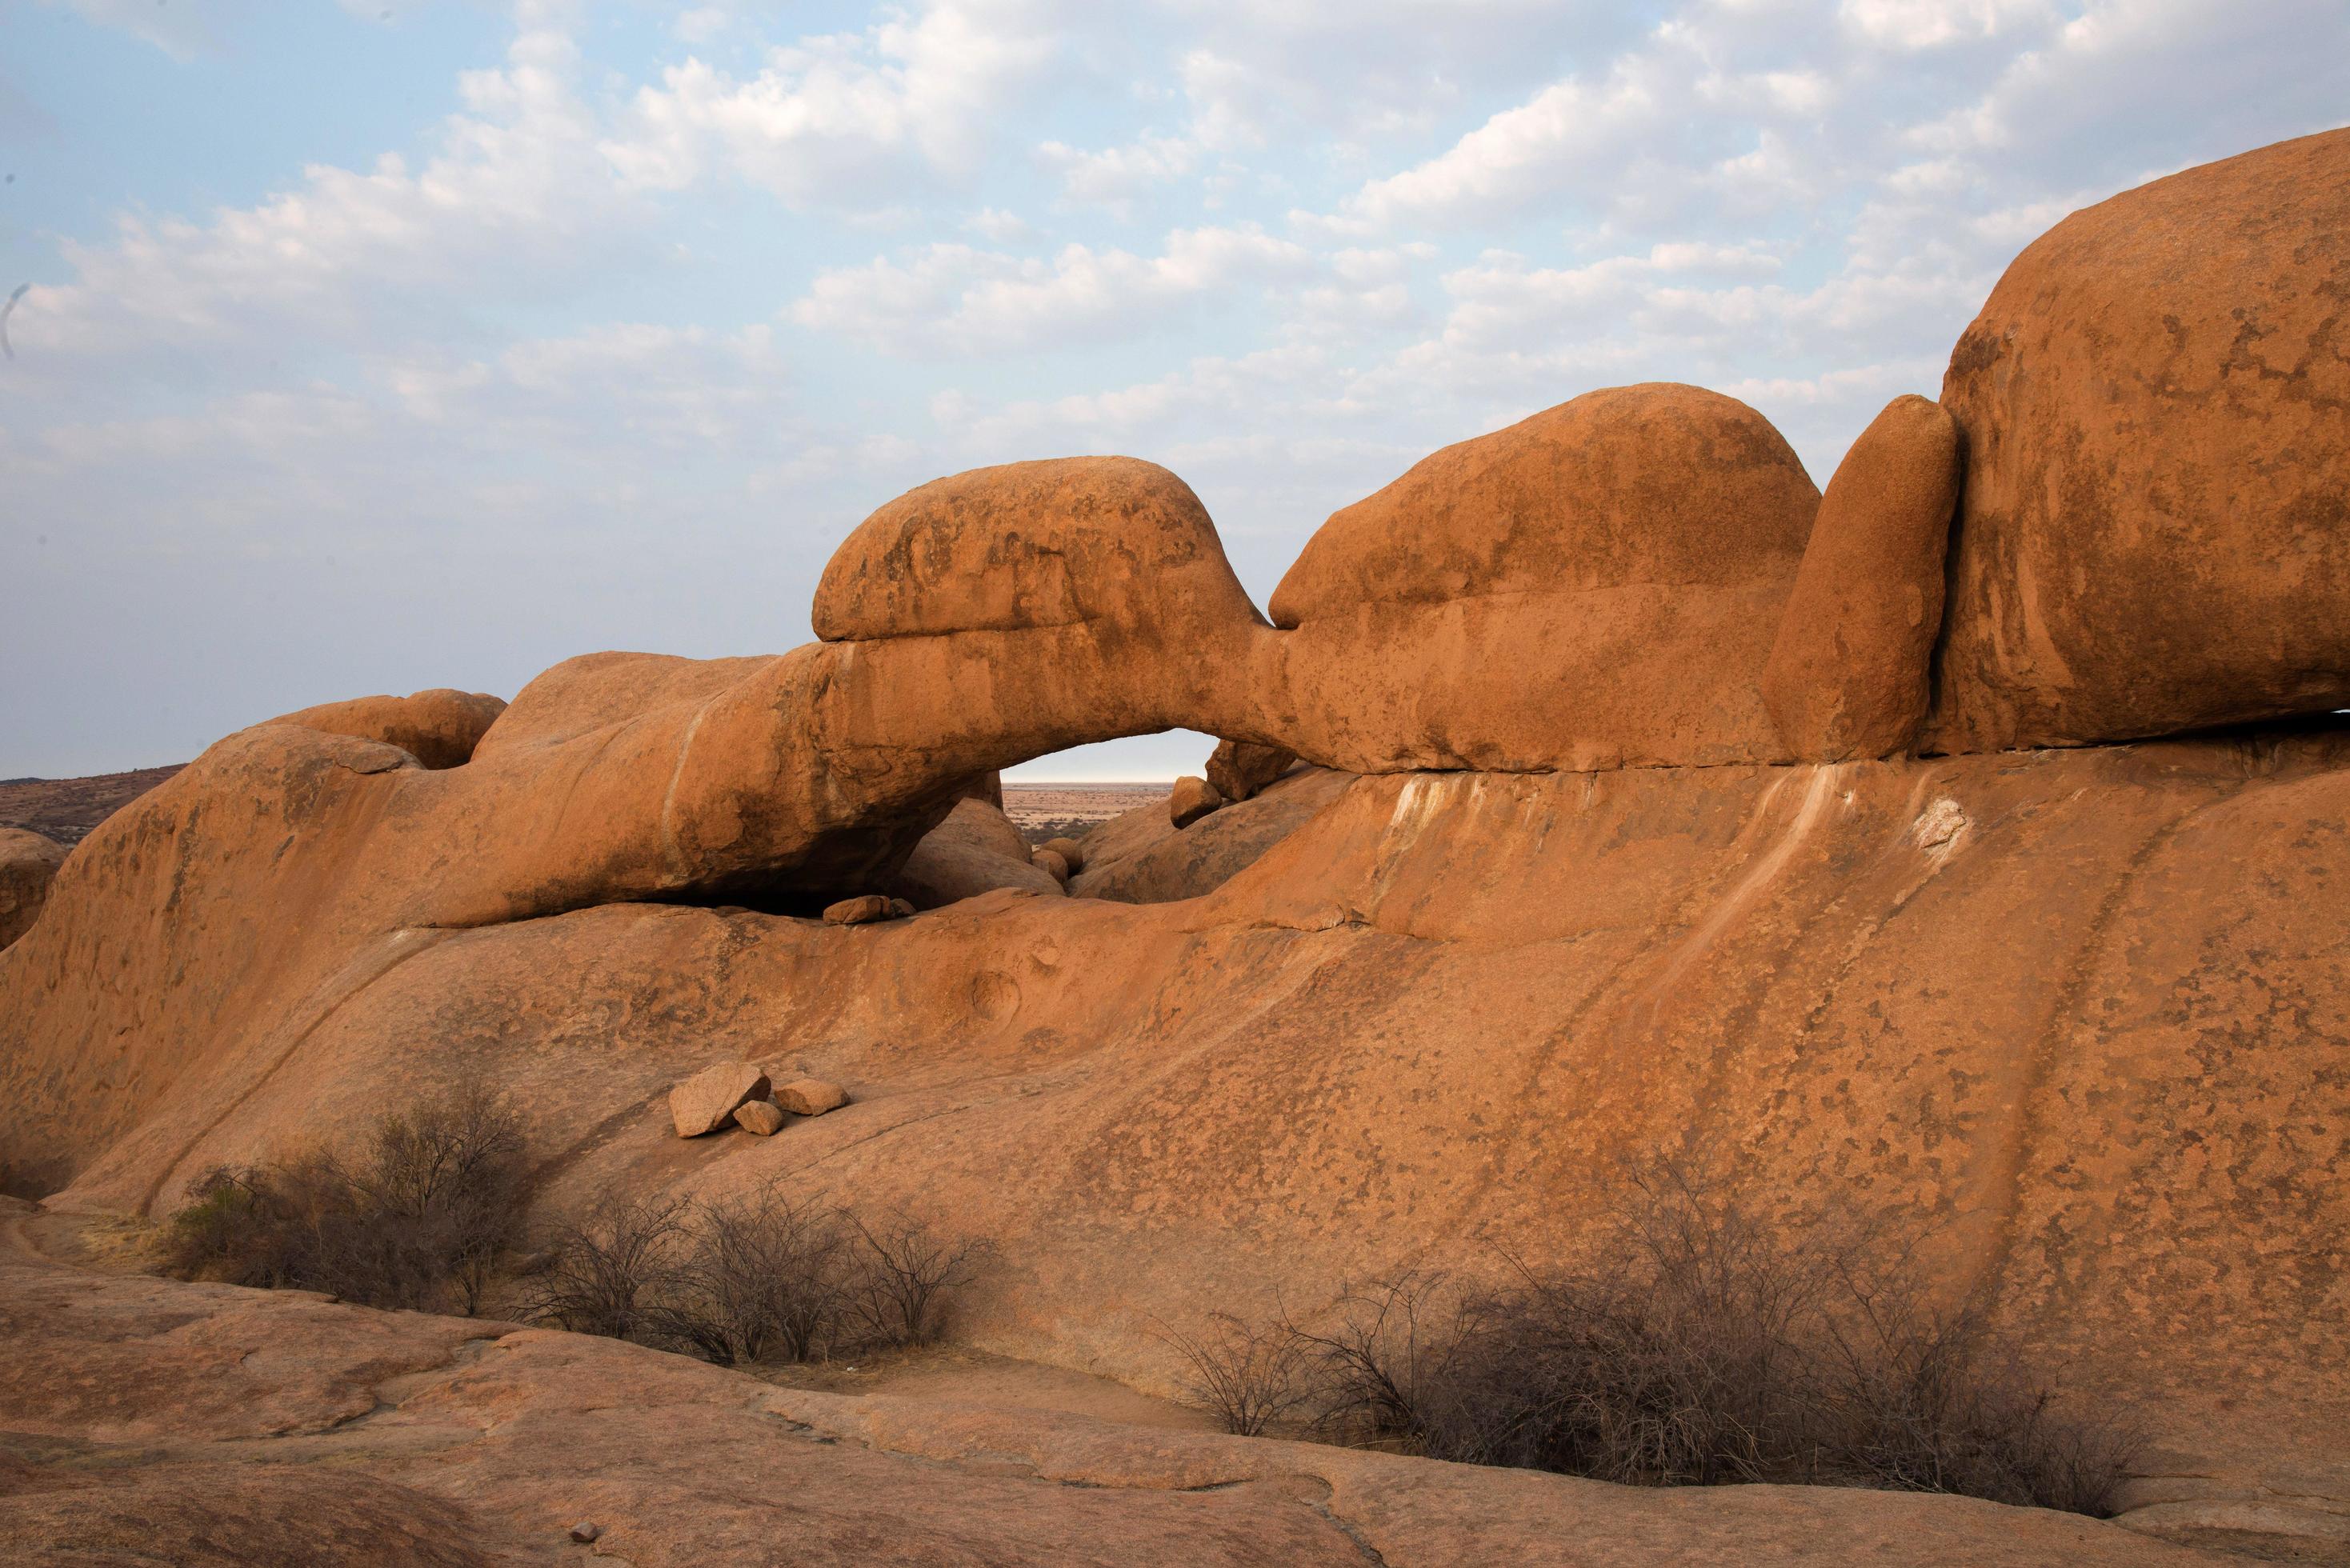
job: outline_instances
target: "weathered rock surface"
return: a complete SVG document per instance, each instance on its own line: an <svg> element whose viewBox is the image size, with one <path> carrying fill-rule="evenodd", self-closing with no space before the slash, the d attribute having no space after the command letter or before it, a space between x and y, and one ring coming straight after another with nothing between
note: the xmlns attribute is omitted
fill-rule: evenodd
<svg viewBox="0 0 2350 1568"><path fill-rule="evenodd" d="M448 769L466 763L507 705L492 695L436 689L401 697L380 695L318 705L283 716L273 722L393 745L411 754L426 769Z"/></svg>
<svg viewBox="0 0 2350 1568"><path fill-rule="evenodd" d="M66 847L36 833L16 828L0 828L0 949L4 949L31 928L47 899L52 883L67 857Z"/></svg>
<svg viewBox="0 0 2350 1568"><path fill-rule="evenodd" d="M1793 451L1762 416L1735 400L1692 387L1653 383L1591 392L1503 431L1439 451L1378 493L1334 514L1310 540L1270 601L1274 626L1296 629L1279 645L1279 679L1265 681L1299 717L1278 739L1316 762L1353 770L1580 768L1771 760L1783 754L1756 686L1820 498Z"/></svg>
<svg viewBox="0 0 2350 1568"><path fill-rule="evenodd" d="M1002 888L1059 897L1064 888L1048 871L1034 864L1026 841L1002 811L968 797L956 803L947 819L923 837L890 883L893 892L919 909L934 909Z"/></svg>
<svg viewBox="0 0 2350 1568"><path fill-rule="evenodd" d="M1940 400L1966 432L1967 471L1928 746L1947 751L2078 743L2350 706L2350 356L2343 348L2343 313L2350 290L2350 130L2332 130L2174 174L2071 215L2020 254L1954 350Z"/></svg>
<svg viewBox="0 0 2350 1568"><path fill-rule="evenodd" d="M785 1111L775 1103L765 1100L752 1100L737 1107L732 1116L736 1124L755 1136L768 1137L780 1130L785 1122Z"/></svg>
<svg viewBox="0 0 2350 1568"><path fill-rule="evenodd" d="M2341 701L2343 409L2321 301L2339 293L2338 134L2180 177L2079 219L2025 254L1956 356L1944 399L1972 450L1923 757L1795 766L1762 704L1765 662L1792 595L1816 497L1781 441L1743 405L1684 388L1614 389L1440 454L1324 527L1275 599L1279 631L1249 607L1190 490L1151 464L1088 459L958 475L876 513L827 571L817 646L743 661L595 655L542 675L448 768L379 736L278 721L242 731L103 824L69 857L37 924L0 953L0 1164L66 1210L168 1210L206 1168L258 1160L384 1110L386 1085L442 1082L456 1061L493 1075L546 1137L546 1215L581 1216L619 1194L724 1195L786 1179L983 1236L1015 1262L962 1303L958 1331L983 1345L1167 1386L1177 1368L1153 1325L1282 1299L1309 1312L1353 1280L1583 1257L1627 1162L1685 1159L1786 1225L1855 1195L1918 1242L1930 1279L2063 1371L2068 1394L2138 1414L2157 1433L2144 1525L2298 1551L2338 1530L2350 1486L2345 1140L2350 1106L2350 731L2262 716ZM673 1554L702 1561L806 1492L667 1469L681 1430L794 1440L739 1394L615 1414L616 1363L557 1359L542 1403L487 1419L501 1373L464 1367L440 1391L467 1459L403 1469L393 1483L543 1522L691 1518ZM1369 774L1297 773L1192 827L1114 823L1088 840L1083 874L1190 894L1150 907L1067 898L970 781L1059 746L1180 725ZM768 1138L681 1146L665 1093L708 1063L767 1055L787 1040L795 1072L859 1085L858 1112ZM157 1385L120 1346L49 1372L37 1346L0 1370L12 1432L42 1400L171 1438L249 1384ZM1794 1517L1761 1490L1541 1518L1541 1541L1585 1542L1636 1516L1651 1555L1702 1555ZM1214 1558L1169 1519L1226 1521L1235 1558L1314 1561L1325 1514L1265 1546L1253 1493L1212 1491L1066 1503L1186 1561ZM1835 703L1781 717L1828 750L1891 730L1915 622L1833 603L1827 621L1876 644ZM1820 535L1822 578L1871 541L1930 548L1931 461L1906 469L1889 435L1846 465L1914 527L1841 499ZM1865 1514L1804 1513L1800 1548L1862 1557L1821 1521L1923 1550L1937 1519L1921 1500L1869 1499ZM792 915L914 872L937 912L852 933ZM1037 1543L1003 1480L906 1554L978 1539L1010 1561ZM557 1498L500 1486L530 1417L566 1434L598 1415ZM1399 1470L1281 1469L1367 1535ZM2232 738L1980 753L2225 719L2263 721ZM1425 1507L1492 1525L1495 1490L1551 1482L1487 1475ZM925 1456L1014 1451L977 1417L918 1439ZM859 1472L858 1560L873 1560L872 1499L939 1485ZM1316 790L1326 803L1265 840L1208 849ZM910 1428L875 1406L857 1418L877 1450ZM1440 1561L1523 1554L1449 1533ZM1898 548L1868 568L1928 590Z"/></svg>
<svg viewBox="0 0 2350 1568"><path fill-rule="evenodd" d="M1162 467L1126 458L1104 457L1021 462L972 471L919 487L876 511L836 550L818 587L812 618L819 639L834 641L1079 626L1094 619L1142 625L1196 596L1214 612L1254 618L1234 586L1213 525L1188 486Z"/></svg>
<svg viewBox="0 0 2350 1568"><path fill-rule="evenodd" d="M865 924L895 917L893 899L882 895L861 895L828 905L823 909L821 919L828 925L849 926Z"/></svg>
<svg viewBox="0 0 2350 1568"><path fill-rule="evenodd" d="M748 1063L727 1063L714 1065L676 1085L670 1092L669 1106L676 1136L688 1138L702 1136L728 1124L743 1104L766 1096L770 1085L767 1075Z"/></svg>
<svg viewBox="0 0 2350 1568"><path fill-rule="evenodd" d="M1144 806L1098 826L1087 838L1091 852L1087 871L1071 879L1070 894L1132 903L1161 903L1205 896L1261 858L1277 844L1343 794L1356 775L1307 767L1290 774L1247 801L1226 806L1186 829L1176 830L1163 809Z"/></svg>
<svg viewBox="0 0 2350 1568"><path fill-rule="evenodd" d="M1597 1218L1557 1195L1601 1189L1625 1159L1675 1150L1703 1157L1743 1193L1794 1214L1834 1192L1916 1218L1946 1275L2065 1371L2066 1388L2145 1414L2173 1475L2239 1474L2293 1495L2350 1497L2350 1387L2330 1350L2350 1334L2333 1234L2350 1230L2331 1142L2293 1130L2350 1124L2350 909L2327 890L2350 877L2350 737L2330 732L1981 757L1524 777L1460 774L1367 777L1204 898L1155 906L995 895L860 932L762 914L650 903L463 930L368 932L348 887L290 871L271 796L244 795L259 843L174 830L176 779L90 839L35 931L0 955L0 1061L13 1161L78 1207L168 1208L200 1173L378 1113L386 1082L429 1082L453 1056L493 1070L542 1125L577 1128L546 1204L577 1214L615 1191L725 1190L792 1172L985 1236L1021 1265L970 1302L958 1330L983 1346L1166 1386L1174 1373L1147 1324L1236 1306L1277 1282L1298 1303L1387 1268L1485 1268L1492 1237L1531 1262L1575 1255ZM803 1043L806 1075L868 1086L860 1115L703 1148L678 1143L662 1096L714 1055L765 1056L778 1039ZM330 766L292 798L331 819L385 776ZM268 941L218 940L237 911L266 911Z"/></svg>
<svg viewBox="0 0 2350 1568"><path fill-rule="evenodd" d="M1894 399L1859 437L1831 479L1775 638L1762 688L1781 741L1800 759L1825 762L1887 756L1908 748L1924 718L1929 697L1931 652L1941 625L1945 556L1962 467L1959 432L1949 414L1929 400L1912 396Z"/></svg>
<svg viewBox="0 0 2350 1568"><path fill-rule="evenodd" d="M81 1274L0 1251L0 1310L13 1354L0 1361L0 1560L14 1563L188 1563L202 1568L448 1568L578 1560L571 1531L592 1515L598 1553L654 1568L720 1562L929 1568L939 1563L1315 1565L1447 1568L1464 1563L1624 1564L1705 1560L1792 1563L2182 1565L2215 1561L2106 1523L1947 1497L1766 1487L1653 1490L1317 1446L1127 1427L1071 1415L796 1390L609 1339L331 1303L313 1295Z"/></svg>
<svg viewBox="0 0 2350 1568"><path fill-rule="evenodd" d="M1287 772L1298 760L1295 753L1281 747L1253 744L1227 740L1219 742L1204 769L1206 779L1227 802L1243 802Z"/></svg>
<svg viewBox="0 0 2350 1568"><path fill-rule="evenodd" d="M775 1092L775 1103L784 1110L804 1116L821 1116L847 1103L847 1094L838 1085L821 1079L804 1077L786 1083Z"/></svg>
<svg viewBox="0 0 2350 1568"><path fill-rule="evenodd" d="M1170 792L1166 809L1170 826L1179 830L1185 829L1222 806L1225 803L1220 793L1203 778L1192 774L1177 779Z"/></svg>

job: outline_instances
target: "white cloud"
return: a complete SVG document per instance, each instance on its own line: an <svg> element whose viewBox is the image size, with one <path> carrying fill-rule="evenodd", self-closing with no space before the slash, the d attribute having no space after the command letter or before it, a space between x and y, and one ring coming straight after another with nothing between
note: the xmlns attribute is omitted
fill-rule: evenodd
<svg viewBox="0 0 2350 1568"><path fill-rule="evenodd" d="M1992 39L2024 27L2044 26L2054 18L2054 7L2045 0L1843 0L1838 16L1847 26L1873 44L1902 51L1927 50L1963 42Z"/></svg>
<svg viewBox="0 0 2350 1568"><path fill-rule="evenodd" d="M1143 333L1157 324L1164 307L1221 289L1295 282L1314 271L1314 256L1301 245L1251 229L1204 227L1170 233L1162 254L1148 258L1122 249L1068 244L1047 261L980 250L959 244L935 244L899 260L878 258L866 265L824 271L790 309L790 318L803 327L846 335L896 354L926 357L1004 352Z"/></svg>
<svg viewBox="0 0 2350 1568"><path fill-rule="evenodd" d="M708 43L723 35L732 25L733 17L724 6L708 5L686 9L679 14L672 24L672 30L679 38L690 44Z"/></svg>
<svg viewBox="0 0 2350 1568"><path fill-rule="evenodd" d="M390 153L364 173L326 164L308 167L300 183L251 208L221 210L207 222L124 214L109 244L64 243L60 254L76 273L73 283L35 286L10 322L26 373L175 348L274 357L295 342L310 348L373 343L446 327L449 313L494 303L498 280L529 290L595 261L587 240L616 226L624 209L592 150L592 127L572 88L577 54L562 32L535 28L517 35L504 69L464 72L459 86L466 110L442 126L440 151L419 168Z"/></svg>
<svg viewBox="0 0 2350 1568"><path fill-rule="evenodd" d="M1199 161L1199 146L1187 139L1147 132L1132 142L1094 152L1050 140L1038 147L1039 161L1060 173L1064 193L1071 201L1128 213L1135 198L1150 187L1190 174Z"/></svg>
<svg viewBox="0 0 2350 1568"><path fill-rule="evenodd" d="M1025 0L942 0L913 17L886 21L860 33L806 37L770 51L765 67L743 80L694 57L664 70L660 85L638 90L627 126L602 144L607 157L629 183L658 189L681 189L723 170L795 204L875 205L892 192L969 176L983 157L994 119L1049 66L1056 51L1048 13Z"/></svg>

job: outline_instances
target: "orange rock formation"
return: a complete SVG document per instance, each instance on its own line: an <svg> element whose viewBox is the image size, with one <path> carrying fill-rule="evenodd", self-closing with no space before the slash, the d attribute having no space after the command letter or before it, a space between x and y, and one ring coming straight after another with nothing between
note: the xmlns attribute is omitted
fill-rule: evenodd
<svg viewBox="0 0 2350 1568"><path fill-rule="evenodd" d="M816 596L818 643L768 659L595 654L546 671L484 729L485 701L440 692L316 709L229 736L68 857L36 925L0 956L0 1158L55 1208L161 1210L196 1179L485 1062L541 1117L555 1211L616 1191L720 1191L784 1175L934 1217L1019 1261L979 1289L963 1332L992 1347L1164 1386L1171 1366L1149 1325L1283 1291L1293 1303L1384 1271L1572 1257L1592 1235L1591 1197L1627 1158L1690 1159L1794 1223L1837 1195L1918 1222L1941 1282L2155 1426L2168 1481L2147 1483L2147 1529L2316 1535L2350 1490L2349 1277L2350 733L2324 714L2350 701L2350 364L2328 335L2350 276L2350 131L2179 174L2070 219L2024 253L1957 348L1940 405L1897 400L1819 498L1784 443L1752 409L1695 388L1617 388L1439 453L1326 524L1259 616L1188 486L1150 463L1091 457L973 472L890 502L844 543ZM1316 763L1188 828L1121 820L1089 837L1066 898L972 781L1062 746L1182 725ZM847 1105L779 1138L675 1138L667 1092L701 1070L780 1057L847 1087ZM848 929L811 918L832 898L904 888L928 913Z"/></svg>

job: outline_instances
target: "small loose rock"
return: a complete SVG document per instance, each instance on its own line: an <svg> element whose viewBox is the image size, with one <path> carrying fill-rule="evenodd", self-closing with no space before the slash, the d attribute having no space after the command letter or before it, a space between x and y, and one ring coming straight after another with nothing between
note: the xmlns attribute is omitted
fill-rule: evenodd
<svg viewBox="0 0 2350 1568"><path fill-rule="evenodd" d="M881 895L868 894L837 901L823 909L822 918L827 924L843 926L865 924L891 919L896 913L892 899Z"/></svg>
<svg viewBox="0 0 2350 1568"><path fill-rule="evenodd" d="M771 1082L766 1073L745 1062L717 1064L675 1085L670 1093L670 1105L677 1137L696 1137L727 1125L737 1108L746 1102L767 1097Z"/></svg>
<svg viewBox="0 0 2350 1568"><path fill-rule="evenodd" d="M771 1136L781 1128L785 1119L784 1112L773 1102L765 1100L754 1100L736 1108L733 1114L735 1123L758 1137Z"/></svg>
<svg viewBox="0 0 2350 1568"><path fill-rule="evenodd" d="M1176 781L1169 799L1170 820L1177 829L1186 828L1200 819L1220 808L1224 803L1221 794L1205 778L1189 774Z"/></svg>
<svg viewBox="0 0 2350 1568"><path fill-rule="evenodd" d="M600 1525L587 1521L582 1521L572 1526L569 1532L570 1539L578 1543L592 1543L599 1538L602 1532Z"/></svg>
<svg viewBox="0 0 2350 1568"><path fill-rule="evenodd" d="M783 1085L775 1090L774 1099L782 1109L802 1116L818 1116L845 1105L848 1099L845 1092L839 1085L827 1081L812 1078L804 1078Z"/></svg>

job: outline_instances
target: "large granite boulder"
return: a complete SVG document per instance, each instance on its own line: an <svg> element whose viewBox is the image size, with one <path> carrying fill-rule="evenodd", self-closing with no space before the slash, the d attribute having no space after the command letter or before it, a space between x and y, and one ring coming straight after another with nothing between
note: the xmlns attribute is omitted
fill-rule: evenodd
<svg viewBox="0 0 2350 1568"><path fill-rule="evenodd" d="M1271 598L1273 622L1291 632L1276 689L1299 717L1284 742L1315 761L1365 772L1410 768L1589 768L1768 760L1783 753L1756 685L1820 499L1790 445L1761 414L1734 399L1690 386L1650 384L1596 390L1497 432L1438 451L1382 491L1334 514L1310 540Z"/></svg>
<svg viewBox="0 0 2350 1568"><path fill-rule="evenodd" d="M1797 757L1816 762L1889 755L1908 746L1928 710L1930 655L1941 624L1944 564L1961 462L1957 425L1941 407L1922 397L1904 396L1890 402L1849 450L1828 485L1765 669L1762 691L1780 737Z"/></svg>
<svg viewBox="0 0 2350 1568"><path fill-rule="evenodd" d="M1139 904L1170 902L1204 896L1247 868L1340 796L1357 775L1311 767L1295 770L1243 801L1233 802L1182 828L1175 826L1166 809L1153 803L1096 826L1085 839L1085 869L1069 880L1070 895Z"/></svg>
<svg viewBox="0 0 2350 1568"><path fill-rule="evenodd" d="M1968 461L1927 745L1956 752L2143 736L2350 705L2350 133L2348 129L2289 141L2157 181L2073 214L2021 253L1954 348L1941 399L1966 433Z"/></svg>

